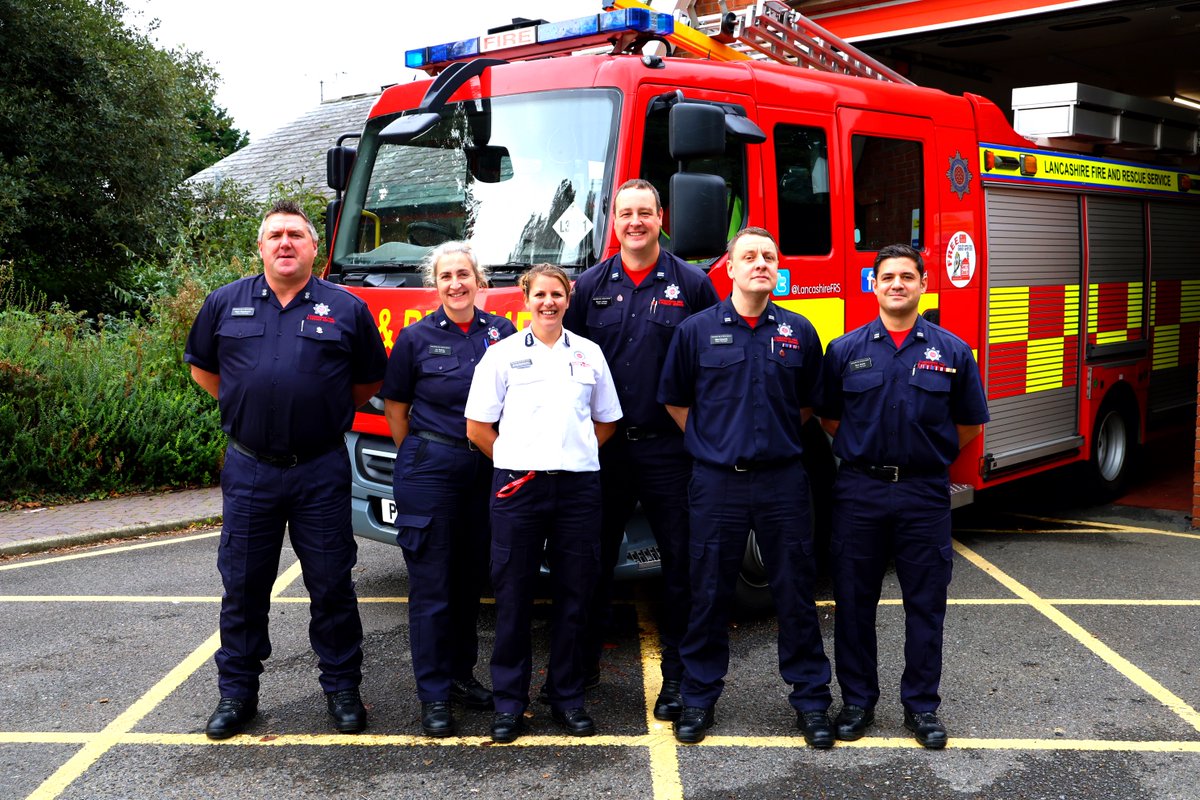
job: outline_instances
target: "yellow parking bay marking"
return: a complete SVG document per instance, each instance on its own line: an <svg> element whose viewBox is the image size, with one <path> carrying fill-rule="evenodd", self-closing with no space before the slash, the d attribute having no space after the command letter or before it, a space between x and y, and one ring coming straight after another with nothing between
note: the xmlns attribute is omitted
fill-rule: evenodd
<svg viewBox="0 0 1200 800"><path fill-rule="evenodd" d="M220 536L220 530L198 534L178 537L161 538L151 541L87 551L12 563L0 564L0 571L10 570L65 562L79 559L99 557L143 549L195 541Z"/></svg>
<svg viewBox="0 0 1200 800"><path fill-rule="evenodd" d="M1200 715L1184 701L1143 671L1027 587L1001 570L966 546L955 540L953 544L956 551L974 565L1020 597L1144 691L1148 693L1194 728L1200 732Z"/></svg>
<svg viewBox="0 0 1200 800"><path fill-rule="evenodd" d="M677 751L673 731L669 723L665 724L653 718L653 708L662 683L658 630L653 617L644 604L639 603L636 607L642 668L647 729L652 733L648 737L651 781L654 800L683 800L683 790Z"/></svg>
<svg viewBox="0 0 1200 800"><path fill-rule="evenodd" d="M30 795L28 800L50 800L57 797L72 783L113 747L120 743L121 737L126 734L215 654L219 646L219 631L214 633L148 691L88 742ZM276 596L301 575L301 568L298 560L278 577L272 589L272 597Z"/></svg>
<svg viewBox="0 0 1200 800"><path fill-rule="evenodd" d="M209 740L204 734L152 733L129 732L114 738L114 745L185 747L300 747L323 746L390 747L474 747L485 748L644 747L653 750L699 747L712 747L808 750L802 736L742 736L709 734L699 745L677 745L668 724L656 723L662 732L643 735L599 735L591 737L527 734L511 744L496 745L486 736L465 736L436 739L420 735L396 734L314 734L240 735L221 741ZM1200 753L1200 740L1131 740L980 738L952 735L946 749L1008 751ZM100 735L93 732L63 732L57 733L9 732L0 734L0 744L85 744ZM853 742L837 742L834 749L923 749L912 737L867 736ZM662 800L673 795L660 792L656 783L655 799Z"/></svg>
<svg viewBox="0 0 1200 800"><path fill-rule="evenodd" d="M1167 530L1116 523L1108 523L1092 520L1072 520L1016 513L1010 513L1006 516L1039 522L1072 527L1027 529L1016 530L1000 528L956 528L956 533L1041 534L1086 533L1092 534L1114 533L1150 534L1185 539L1200 540L1200 534Z"/></svg>

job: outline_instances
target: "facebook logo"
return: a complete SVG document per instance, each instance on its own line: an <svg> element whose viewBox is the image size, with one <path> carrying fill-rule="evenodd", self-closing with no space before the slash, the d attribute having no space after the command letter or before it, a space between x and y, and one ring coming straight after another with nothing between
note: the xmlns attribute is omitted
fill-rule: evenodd
<svg viewBox="0 0 1200 800"><path fill-rule="evenodd" d="M774 296L786 296L790 294L790 270L784 269L778 270L776 285L773 290Z"/></svg>
<svg viewBox="0 0 1200 800"><path fill-rule="evenodd" d="M865 293L873 293L875 285L875 274L873 266L861 269L861 291Z"/></svg>

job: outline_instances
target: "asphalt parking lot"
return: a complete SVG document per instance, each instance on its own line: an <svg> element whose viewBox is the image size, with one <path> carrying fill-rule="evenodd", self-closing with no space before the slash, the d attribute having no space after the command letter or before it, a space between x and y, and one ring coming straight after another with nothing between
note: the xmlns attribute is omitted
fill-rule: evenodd
<svg viewBox="0 0 1200 800"><path fill-rule="evenodd" d="M1052 499L1039 501L1019 491L975 506L956 517L956 564L947 629L943 716L952 738L945 752L924 751L903 731L898 696L902 626L898 587L889 579L879 612L882 698L869 737L819 753L804 747L776 670L772 618L742 619L732 631L732 667L711 735L700 746L677 746L668 727L646 713L659 687L651 585L626 584L603 668L603 684L588 697L601 734L587 740L561 736L542 706L532 706L531 734L506 747L489 742L489 714L458 711L461 737L434 741L421 737L408 650L403 561L394 549L364 541L356 571L366 634L364 696L371 714L366 735L335 735L326 715L307 638L306 597L293 554L285 549L272 617L274 652L263 679L259 716L244 735L218 744L205 739L202 728L217 699L213 664L220 586L215 567L216 528L0 561L0 609L6 624L0 647L0 798L595 798L1026 798L1030 800L1199 799L1200 749L1200 539L1182 513L1115 506L1073 508ZM818 592L827 650L832 654L834 614L827 585ZM546 617L539 616L536 661L544 663ZM483 651L490 651L491 608L485 609Z"/></svg>

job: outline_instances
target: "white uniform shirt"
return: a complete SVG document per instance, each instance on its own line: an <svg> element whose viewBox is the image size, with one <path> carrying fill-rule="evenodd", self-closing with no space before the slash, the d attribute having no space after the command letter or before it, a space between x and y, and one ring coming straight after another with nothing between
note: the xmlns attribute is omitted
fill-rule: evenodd
<svg viewBox="0 0 1200 800"><path fill-rule="evenodd" d="M623 415L611 374L600 348L594 342L565 330L553 347L541 343L528 329L512 335L489 348L475 370L465 409L465 418L481 422L499 422L499 433L494 445L493 462L497 469L586 472L599 470L598 446L592 421L615 422Z"/></svg>

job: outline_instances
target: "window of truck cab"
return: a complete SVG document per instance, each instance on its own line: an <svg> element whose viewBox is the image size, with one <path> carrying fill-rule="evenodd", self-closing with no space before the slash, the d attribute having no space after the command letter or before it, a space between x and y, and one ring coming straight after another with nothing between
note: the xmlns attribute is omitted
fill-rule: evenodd
<svg viewBox="0 0 1200 800"><path fill-rule="evenodd" d="M362 137L346 196L333 257L334 269L348 276L354 273L413 273L430 249L447 240L469 240L483 263L502 281L507 270L511 277L532 263L548 262L581 269L597 261L605 228L603 202L611 176L620 98L615 90L587 89L473 99L447 105L439 111L442 120L422 134L400 144L382 141L377 134L398 115L384 116L370 121ZM390 285L420 285L409 280L391 280Z"/></svg>
<svg viewBox="0 0 1200 800"><path fill-rule="evenodd" d="M876 251L889 244L906 243L919 250L922 246L925 221L924 203L922 142L871 135L854 134L851 138L853 166L854 240L858 251Z"/></svg>

